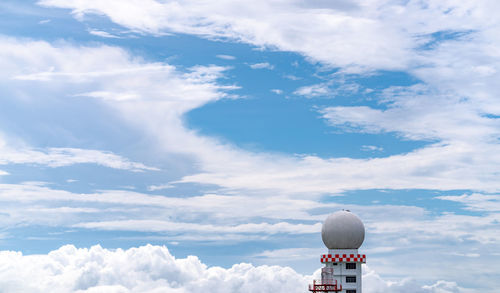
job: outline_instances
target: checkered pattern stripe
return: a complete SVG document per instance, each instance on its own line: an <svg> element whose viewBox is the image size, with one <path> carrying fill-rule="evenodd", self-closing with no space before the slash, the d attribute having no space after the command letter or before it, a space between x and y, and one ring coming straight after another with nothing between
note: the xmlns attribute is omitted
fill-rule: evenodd
<svg viewBox="0 0 500 293"><path fill-rule="evenodd" d="M334 254L336 255L328 254L323 254L321 257L321 263L334 262L357 262L366 263L366 255L362 254L348 254L350 255L344 254Z"/></svg>

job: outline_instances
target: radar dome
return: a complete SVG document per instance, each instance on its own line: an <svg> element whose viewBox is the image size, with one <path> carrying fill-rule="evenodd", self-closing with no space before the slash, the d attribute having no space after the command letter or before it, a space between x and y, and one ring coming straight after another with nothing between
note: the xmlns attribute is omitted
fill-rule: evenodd
<svg viewBox="0 0 500 293"><path fill-rule="evenodd" d="M363 224L359 217L358 217L349 211L342 210L329 215L323 224L322 229L322 239L326 247L330 249L357 249L363 244L365 233L365 229Z"/></svg>

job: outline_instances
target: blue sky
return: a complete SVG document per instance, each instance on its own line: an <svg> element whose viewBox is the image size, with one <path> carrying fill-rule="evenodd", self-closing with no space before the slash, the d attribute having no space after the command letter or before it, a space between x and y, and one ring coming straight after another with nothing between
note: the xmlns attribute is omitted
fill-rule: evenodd
<svg viewBox="0 0 500 293"><path fill-rule="evenodd" d="M100 245L93 253L116 257L121 249L127 251L148 244L143 253L160 253L162 244L169 249L161 254L182 259L194 254L208 269L195 262L205 274L219 265L229 277L240 278L230 267L252 262L252 270L261 272L274 265L305 280L320 266L318 259L324 248L319 235L322 220L331 212L349 208L365 222L367 237L361 249L367 256L365 292L495 292L500 240L499 168L500 106L498 99L499 43L496 33L500 24L492 13L499 4L492 2L455 3L451 1L257 1L236 3L229 1L105 1L46 0L38 1L1 1L0 15L0 250L40 256L40 278L47 278L42 264L55 253L73 260L79 255L64 244L84 249ZM120 285L116 292L143 292L148 290L101 276L101 282L55 283L63 292L69 288L98 292ZM183 283L176 288L190 293L194 287L167 273L164 280ZM234 287L241 292L263 289L245 279L249 287ZM24 284L13 281L8 290L18 291ZM10 258L8 273L20 270Z"/></svg>

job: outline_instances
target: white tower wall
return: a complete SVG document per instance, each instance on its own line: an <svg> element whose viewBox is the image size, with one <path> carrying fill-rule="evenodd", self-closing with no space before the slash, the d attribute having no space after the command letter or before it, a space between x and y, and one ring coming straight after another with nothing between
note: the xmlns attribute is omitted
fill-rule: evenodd
<svg viewBox="0 0 500 293"><path fill-rule="evenodd" d="M342 286L342 293L362 293L362 264L366 262L366 256L358 253L358 249L329 249L328 254L321 257L321 262L325 264L325 267L333 268L333 277L337 282L337 284ZM350 268L351 266L355 266L355 268ZM354 282L352 279L354 277Z"/></svg>

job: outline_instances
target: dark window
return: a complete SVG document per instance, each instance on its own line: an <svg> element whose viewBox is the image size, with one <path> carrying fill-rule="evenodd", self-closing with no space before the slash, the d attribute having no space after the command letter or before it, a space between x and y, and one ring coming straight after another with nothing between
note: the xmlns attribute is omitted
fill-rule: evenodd
<svg viewBox="0 0 500 293"><path fill-rule="evenodd" d="M356 283L356 276L346 276L346 283Z"/></svg>
<svg viewBox="0 0 500 293"><path fill-rule="evenodd" d="M337 263L333 263L334 266L339 265Z"/></svg>
<svg viewBox="0 0 500 293"><path fill-rule="evenodd" d="M356 269L356 263L346 263L346 269Z"/></svg>
<svg viewBox="0 0 500 293"><path fill-rule="evenodd" d="M356 293L356 290L346 290L346 293Z"/></svg>

